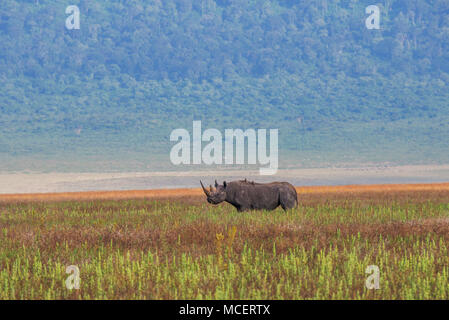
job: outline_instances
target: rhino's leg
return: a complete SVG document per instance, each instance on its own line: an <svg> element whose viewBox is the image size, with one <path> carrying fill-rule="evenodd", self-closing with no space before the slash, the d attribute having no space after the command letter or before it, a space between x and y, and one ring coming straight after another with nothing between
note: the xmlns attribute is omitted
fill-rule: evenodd
<svg viewBox="0 0 449 320"><path fill-rule="evenodd" d="M246 208L240 205L232 204L237 210L238 212L242 212L247 210Z"/></svg>
<svg viewBox="0 0 449 320"><path fill-rule="evenodd" d="M296 192L281 192L280 195L280 203L285 212L286 210L296 208L298 203L297 200L297 196Z"/></svg>

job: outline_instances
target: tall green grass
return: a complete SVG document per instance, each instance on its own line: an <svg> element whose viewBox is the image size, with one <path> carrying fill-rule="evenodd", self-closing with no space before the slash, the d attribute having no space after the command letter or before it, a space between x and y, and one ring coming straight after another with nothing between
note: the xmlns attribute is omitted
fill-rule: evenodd
<svg viewBox="0 0 449 320"><path fill-rule="evenodd" d="M180 202L135 200L131 201L106 201L17 204L2 205L0 213L0 299L449 299L449 254L448 250L449 230L449 205L444 202L370 204L352 201L338 205L324 204L304 206L286 213L281 210L239 213L229 206L188 205ZM368 276L365 272L368 265L378 265L380 272L380 289L367 290L365 283ZM80 289L67 290L65 282L68 277L66 266L75 265L80 269Z"/></svg>

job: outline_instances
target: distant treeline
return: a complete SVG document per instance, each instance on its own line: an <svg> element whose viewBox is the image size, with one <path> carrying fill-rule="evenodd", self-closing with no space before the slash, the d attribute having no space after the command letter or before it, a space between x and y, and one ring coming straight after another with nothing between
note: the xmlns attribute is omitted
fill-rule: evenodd
<svg viewBox="0 0 449 320"><path fill-rule="evenodd" d="M298 75L313 71L334 76L340 72L348 76L355 76L380 74L387 76L402 71L411 77L431 73L434 77L449 72L449 2L444 0L385 0L378 3L381 13L381 30L368 30L365 26L365 7L373 3L369 1L341 0L300 1L246 0L151 0L81 1L51 0L2 0L0 8L0 73L4 75L44 78L73 74L80 76L93 76L97 79L127 75L137 80L188 79L194 82L219 78L232 78L235 74L244 77L260 77L282 71ZM65 7L70 4L78 4L81 14L81 30L65 30Z"/></svg>
<svg viewBox="0 0 449 320"><path fill-rule="evenodd" d="M0 154L32 154L48 152L49 148L66 151L78 146L77 153L90 148L99 151L105 143L110 150L147 144L167 146L169 132L178 127L190 127L193 120L201 120L208 128L280 128L280 149L323 151L337 147L342 150L357 149L382 142L394 150L409 143L412 149L440 145L447 140L447 122L449 111L449 2L442 0L387 0L378 2L349 0L291 1L219 0L127 0L105 1L81 0L0 0ZM73 4L79 6L81 18L80 30L65 29L66 7ZM380 30L367 30L365 7L374 4L380 6Z"/></svg>

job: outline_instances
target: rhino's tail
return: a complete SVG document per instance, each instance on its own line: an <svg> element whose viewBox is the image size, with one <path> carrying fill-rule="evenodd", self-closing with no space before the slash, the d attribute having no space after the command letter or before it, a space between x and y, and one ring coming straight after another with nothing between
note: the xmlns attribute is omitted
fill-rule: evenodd
<svg viewBox="0 0 449 320"><path fill-rule="evenodd" d="M299 202L298 201L298 194L295 188L296 197L295 200L295 208L298 207Z"/></svg>

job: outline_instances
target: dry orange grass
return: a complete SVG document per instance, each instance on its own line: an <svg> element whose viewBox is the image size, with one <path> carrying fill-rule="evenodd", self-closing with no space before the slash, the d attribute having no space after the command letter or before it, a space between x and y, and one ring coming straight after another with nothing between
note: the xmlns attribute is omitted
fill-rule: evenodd
<svg viewBox="0 0 449 320"><path fill-rule="evenodd" d="M96 200L116 200L139 199L147 198L152 199L186 198L204 196L201 188L184 189L168 189L146 190L112 191L73 192L57 193L16 194L0 195L0 202L53 201L73 201ZM298 194L302 195L309 194L369 193L392 192L415 192L432 191L445 192L449 191L449 183L437 183L433 184L388 184L366 185L327 186L312 186L296 187Z"/></svg>

